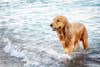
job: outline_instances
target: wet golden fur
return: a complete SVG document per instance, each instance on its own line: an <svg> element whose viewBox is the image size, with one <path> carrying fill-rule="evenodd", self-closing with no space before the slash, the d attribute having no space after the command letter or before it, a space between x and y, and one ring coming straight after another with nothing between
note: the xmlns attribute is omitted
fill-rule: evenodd
<svg viewBox="0 0 100 67"><path fill-rule="evenodd" d="M88 34L85 26L81 23L70 23L65 16L56 16L53 20L52 25L51 23L51 27L52 27L54 31L56 31L60 41L61 42L65 52L69 54L70 54L77 48L79 40L80 41L82 41L84 49L87 49L88 47Z"/></svg>

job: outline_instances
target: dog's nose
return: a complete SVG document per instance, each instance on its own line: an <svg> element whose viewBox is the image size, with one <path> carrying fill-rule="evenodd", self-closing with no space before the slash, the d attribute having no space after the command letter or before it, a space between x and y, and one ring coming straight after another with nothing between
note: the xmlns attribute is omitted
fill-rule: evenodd
<svg viewBox="0 0 100 67"><path fill-rule="evenodd" d="M50 24L51 27L54 25Z"/></svg>
<svg viewBox="0 0 100 67"><path fill-rule="evenodd" d="M61 29L61 27L58 28Z"/></svg>

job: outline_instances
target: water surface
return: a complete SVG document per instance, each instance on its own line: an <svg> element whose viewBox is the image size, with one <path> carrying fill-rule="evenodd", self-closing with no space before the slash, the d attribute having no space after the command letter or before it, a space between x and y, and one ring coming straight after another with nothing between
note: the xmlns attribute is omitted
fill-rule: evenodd
<svg viewBox="0 0 100 67"><path fill-rule="evenodd" d="M26 62L25 64L24 62L24 67L100 67L100 25L100 1L98 0L69 0L65 1L59 0L17 0L10 1L10 0L5 1L1 0L0 3L0 45L4 45L1 50L3 50L7 53L12 57L22 58L24 58L19 61ZM85 54L81 48L78 52L75 52L73 57L69 57L67 54L66 56L61 45L56 34L56 32L52 31L52 30L49 25L52 21L53 18L58 15L64 15L68 18L70 22L74 21L75 22L80 22L84 24L87 28L89 37L89 47L90 47L86 54ZM66 59L71 59L73 60L68 60ZM9 61L8 61L9 63L11 62ZM11 67L10 64L9 67Z"/></svg>

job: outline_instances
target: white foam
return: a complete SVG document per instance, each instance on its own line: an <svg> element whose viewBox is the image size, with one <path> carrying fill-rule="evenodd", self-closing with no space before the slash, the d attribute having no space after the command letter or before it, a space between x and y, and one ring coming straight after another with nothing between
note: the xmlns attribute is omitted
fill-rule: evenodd
<svg viewBox="0 0 100 67"><path fill-rule="evenodd" d="M70 60L71 59L73 58L67 54L62 54L58 53L53 49L48 48L47 50L47 48L43 50L46 51L49 55L56 56L54 57L61 59L62 58L66 59L65 58Z"/></svg>

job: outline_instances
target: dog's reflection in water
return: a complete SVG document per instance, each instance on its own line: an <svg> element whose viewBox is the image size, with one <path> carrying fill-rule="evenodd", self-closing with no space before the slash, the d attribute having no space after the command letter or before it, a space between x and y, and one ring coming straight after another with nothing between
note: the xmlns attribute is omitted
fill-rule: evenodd
<svg viewBox="0 0 100 67"><path fill-rule="evenodd" d="M63 65L62 67L87 67L86 64L86 58L89 57L85 54L81 54L79 55L72 58L74 59L70 60L66 60L66 62L64 59L63 63L62 61Z"/></svg>

